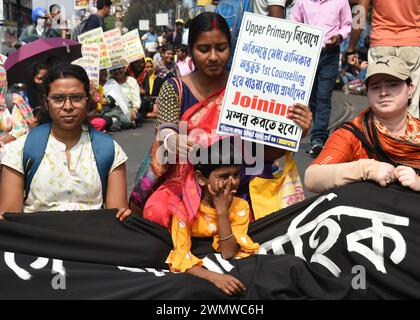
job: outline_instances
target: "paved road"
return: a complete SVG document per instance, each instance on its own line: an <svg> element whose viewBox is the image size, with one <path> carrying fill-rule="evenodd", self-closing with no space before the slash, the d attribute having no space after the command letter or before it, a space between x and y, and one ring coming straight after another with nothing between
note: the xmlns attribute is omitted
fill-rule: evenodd
<svg viewBox="0 0 420 320"><path fill-rule="evenodd" d="M128 157L127 168L128 188L127 192L130 193L134 185L135 177L140 164L143 158L150 146L154 136L154 122L148 119L141 128L134 129L113 133L114 138L120 143ZM355 117L361 110L367 106L367 98L363 96L345 95L341 92L335 91L333 95L333 105L330 126L331 130L335 128L341 123ZM309 137L305 137L301 142L299 151L295 157L302 179L304 171L310 163L312 159L309 155L305 153L305 149L308 148L310 141ZM306 196L309 197L313 195L305 189Z"/></svg>

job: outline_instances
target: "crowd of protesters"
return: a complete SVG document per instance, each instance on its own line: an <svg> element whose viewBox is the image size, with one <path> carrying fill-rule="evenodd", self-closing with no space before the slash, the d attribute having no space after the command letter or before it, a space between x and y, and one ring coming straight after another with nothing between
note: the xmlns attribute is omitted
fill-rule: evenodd
<svg viewBox="0 0 420 320"><path fill-rule="evenodd" d="M110 208L118 208L117 218L123 220L132 214L138 214L171 230L174 247L166 261L172 271L188 272L209 281L229 296L245 290L244 285L234 277L216 274L202 268L202 261L191 254L191 236L214 237L213 248L227 258L244 257L258 252L258 245L247 236L248 223L270 213L270 204L257 210L254 200L264 197L264 186L250 187L259 178L274 179L273 169L278 158L290 159L290 152L270 147L264 147L264 169L258 174L248 174L245 169L251 164L234 162L236 150L215 155L224 160L217 165L202 163L196 165L180 163L170 167L159 162L158 148L163 146L168 154L179 158L195 149L194 141L181 137L180 122L187 123L188 133L195 129L205 132L198 149L202 151L211 148L228 79L230 63L238 31L223 16L222 1L212 1L219 13L205 12L186 23L181 18L175 21L174 31L157 34L153 25L142 37L146 57L128 64L124 61L100 72L99 88L92 87L83 68L69 64L57 64L56 58L33 64L28 72L28 81L22 86L14 85L9 95L5 69L0 67L0 159L2 166L0 185L0 212L24 212ZM331 1L296 0L290 14L290 20L322 28L326 33L308 107L298 103L289 108L287 116L301 127L305 136L312 126L311 143L307 151L315 160L306 171L305 182L310 190L320 192L354 181L372 180L385 188L394 181L414 191L420 191L420 121L418 117L418 78L420 54L414 63L410 50L419 50L420 45L415 25L393 0L392 6L395 16L391 18L378 0L373 0L372 37L366 35L356 53L356 41L359 35L352 27L351 5L348 0ZM156 135L162 139L154 141L140 168L136 184L128 202L126 196L126 154L110 135L98 131L110 132L140 127L145 119L156 119ZM346 93L368 94L369 106L357 118L345 124L330 137L327 127L330 116L332 91L338 82ZM66 35L57 31L66 21L57 22L54 29L49 21L58 15L57 7L52 6L49 12L34 9L33 22L21 35L19 46L36 38ZM234 1L244 10L286 19L289 0ZM47 130L44 153L37 163L28 189L26 181L28 163L24 163L26 143ZM110 13L111 0L97 0L97 12L85 22L85 31L104 26L104 18ZM108 166L106 174L100 168L93 136L107 147ZM404 48L396 47L391 30L403 23L412 27L400 40ZM391 22L384 26L380 24L384 16ZM387 34L389 42L381 40L379 34ZM416 0L408 1L414 10Z"/></svg>

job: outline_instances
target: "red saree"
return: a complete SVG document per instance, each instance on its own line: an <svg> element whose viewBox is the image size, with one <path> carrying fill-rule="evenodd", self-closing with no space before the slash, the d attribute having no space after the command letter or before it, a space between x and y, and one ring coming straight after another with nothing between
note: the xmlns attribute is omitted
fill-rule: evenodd
<svg viewBox="0 0 420 320"><path fill-rule="evenodd" d="M190 224L193 222L200 205L201 199L201 188L195 181L193 176L194 170L193 165L189 164L177 164L168 176L167 180L150 196L145 205L143 213L144 218L150 220L170 229L172 217L175 214L180 220ZM208 143L211 139L212 131L217 128L218 121L224 94L224 89L213 94L203 101L198 103L187 110L181 118L181 121L187 122L187 129L189 136L194 129L200 129L201 133L206 132L207 137L199 136L201 143Z"/></svg>

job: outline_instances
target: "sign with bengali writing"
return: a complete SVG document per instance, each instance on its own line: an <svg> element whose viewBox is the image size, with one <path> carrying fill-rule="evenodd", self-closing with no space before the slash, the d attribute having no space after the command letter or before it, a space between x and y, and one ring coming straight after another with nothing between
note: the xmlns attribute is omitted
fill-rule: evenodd
<svg viewBox="0 0 420 320"><path fill-rule="evenodd" d="M122 38L120 29L117 28L104 32L104 38L107 48L111 61L111 63L114 67L114 65L123 64L124 60L126 59L125 56L125 51L124 44Z"/></svg>
<svg viewBox="0 0 420 320"><path fill-rule="evenodd" d="M302 130L296 123L287 118L288 110L295 103L308 104L324 36L323 30L306 25L280 19L258 15L246 12L243 18L231 70L220 116L218 127L218 134L234 134L241 135L243 139L260 143L296 152L299 147Z"/></svg>
<svg viewBox="0 0 420 320"><path fill-rule="evenodd" d="M126 58L128 62L129 63L144 58L145 54L140 40L138 29L135 29L123 35L122 38L124 43L125 49Z"/></svg>
<svg viewBox="0 0 420 320"><path fill-rule="evenodd" d="M103 30L101 27L94 29L84 33L78 36L78 39L80 43L85 44L98 43L100 48L100 64L102 68L109 68L112 66L110 57L107 48L104 38L104 35Z"/></svg>
<svg viewBox="0 0 420 320"><path fill-rule="evenodd" d="M91 82L92 81L96 88L99 88L99 83L100 61L100 47L98 43L93 43L89 44L82 44L82 58L76 60L72 63L80 66L84 68Z"/></svg>

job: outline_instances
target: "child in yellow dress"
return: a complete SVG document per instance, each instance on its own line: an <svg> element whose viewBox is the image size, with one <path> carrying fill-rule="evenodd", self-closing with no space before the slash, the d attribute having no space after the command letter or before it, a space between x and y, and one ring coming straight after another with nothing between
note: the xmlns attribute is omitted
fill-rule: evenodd
<svg viewBox="0 0 420 320"><path fill-rule="evenodd" d="M228 295L232 295L242 292L245 288L241 281L230 275L213 272L202 267L202 261L191 253L191 237L213 237L213 247L216 252L220 252L225 260L237 257L245 257L258 252L260 246L247 236L250 215L248 202L234 195L239 184L240 178L241 165L235 164L234 159L235 155L233 145L229 155L218 150L217 164L209 164L199 163L194 166L194 179L201 189L201 201L197 212L192 223L184 221L177 214L173 214L171 231L174 248L170 253L166 261L172 272L187 272L211 282L218 288ZM213 160L210 151L208 160ZM209 150L213 150L210 145ZM209 163L211 161L201 161Z"/></svg>

